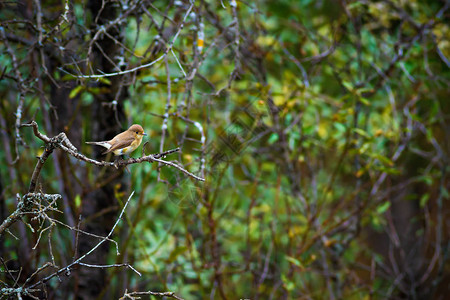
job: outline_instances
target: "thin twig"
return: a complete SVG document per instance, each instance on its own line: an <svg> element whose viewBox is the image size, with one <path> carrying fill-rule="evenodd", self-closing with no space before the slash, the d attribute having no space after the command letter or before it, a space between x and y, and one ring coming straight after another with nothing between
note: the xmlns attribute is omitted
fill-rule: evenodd
<svg viewBox="0 0 450 300"><path fill-rule="evenodd" d="M92 253L106 241L110 238L121 219L131 199L134 194L134 190L128 198L124 206L121 211L121 212L112 228L106 237L105 237L99 242L91 249L83 255L76 260L65 267L60 269L52 274L47 276L29 287L26 289L32 289L50 280L50 279L63 273L70 274L70 269L71 271L72 266L79 264L80 264L81 261Z"/></svg>

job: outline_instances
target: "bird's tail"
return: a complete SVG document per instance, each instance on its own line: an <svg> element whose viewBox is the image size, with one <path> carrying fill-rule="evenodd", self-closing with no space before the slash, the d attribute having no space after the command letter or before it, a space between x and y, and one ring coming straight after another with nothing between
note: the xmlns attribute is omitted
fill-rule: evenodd
<svg viewBox="0 0 450 300"><path fill-rule="evenodd" d="M101 146L107 149L109 149L111 146L111 144L105 141L100 141L102 142L86 142L86 144L96 145Z"/></svg>

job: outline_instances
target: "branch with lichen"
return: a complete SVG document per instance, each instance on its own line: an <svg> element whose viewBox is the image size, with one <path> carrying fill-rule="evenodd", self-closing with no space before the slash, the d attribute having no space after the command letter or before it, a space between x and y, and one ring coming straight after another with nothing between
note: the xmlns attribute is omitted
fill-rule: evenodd
<svg viewBox="0 0 450 300"><path fill-rule="evenodd" d="M162 164L176 168L185 174L199 181L205 181L205 179L195 175L178 165L172 162L160 159L168 155L179 151L181 148L177 148L169 150L156 154L149 155L138 158L131 158L115 162L98 161L87 157L79 152L73 145L64 133L61 133L53 138L50 138L40 132L39 131L37 123L33 120L31 123L21 125L27 127L33 127L33 131L36 136L47 144L46 149L48 148L52 150L56 147L61 149L76 158L83 161L99 166L116 167L127 166L127 165L145 162L158 162Z"/></svg>
<svg viewBox="0 0 450 300"><path fill-rule="evenodd" d="M132 300L137 299L141 299L139 296L149 295L156 296L172 298L179 300L183 300L183 298L181 298L175 295L174 292L154 292L150 291L142 292L129 292L126 290L124 294L119 300L132 299Z"/></svg>

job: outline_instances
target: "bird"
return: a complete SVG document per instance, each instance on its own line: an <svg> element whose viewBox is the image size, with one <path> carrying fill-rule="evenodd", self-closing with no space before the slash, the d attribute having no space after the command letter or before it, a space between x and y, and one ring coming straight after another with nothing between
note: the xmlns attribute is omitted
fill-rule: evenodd
<svg viewBox="0 0 450 300"><path fill-rule="evenodd" d="M96 145L101 146L107 149L107 150L101 154L113 153L117 156L128 154L132 152L138 148L142 141L143 137L147 135L144 131L143 127L137 124L133 124L125 131L117 135L112 139L108 141L90 142L86 142L86 144Z"/></svg>

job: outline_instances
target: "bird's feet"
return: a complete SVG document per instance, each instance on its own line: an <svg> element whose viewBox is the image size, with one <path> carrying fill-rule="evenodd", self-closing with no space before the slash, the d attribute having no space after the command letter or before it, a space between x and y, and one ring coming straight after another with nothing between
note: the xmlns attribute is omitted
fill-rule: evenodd
<svg viewBox="0 0 450 300"><path fill-rule="evenodd" d="M120 164L124 161L123 160L122 158L116 158L114 162L114 167L117 169L119 169Z"/></svg>

